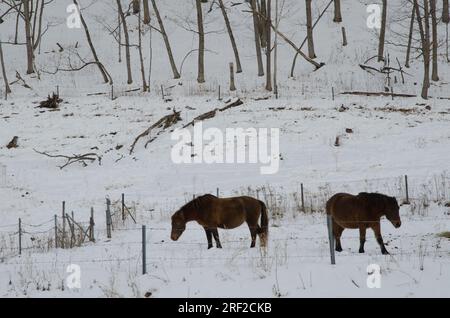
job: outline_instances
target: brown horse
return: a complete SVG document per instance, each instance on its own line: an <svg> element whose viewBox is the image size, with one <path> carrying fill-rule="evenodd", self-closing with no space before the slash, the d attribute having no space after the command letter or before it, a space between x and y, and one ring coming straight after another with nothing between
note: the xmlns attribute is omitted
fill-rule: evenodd
<svg viewBox="0 0 450 318"><path fill-rule="evenodd" d="M327 214L331 215L333 220L333 232L336 242L336 251L341 252L342 248L340 239L343 231L347 228L352 229L359 229L360 235L360 244L359 253L364 253L364 245L366 238L366 229L371 227L380 246L382 254L389 254L384 245L381 233L380 222L380 217L385 216L392 223L395 228L400 228L401 222L399 212L399 207L396 198L376 193L360 193L356 196L345 193L339 193L330 198L327 202L326 207Z"/></svg>
<svg viewBox="0 0 450 318"><path fill-rule="evenodd" d="M186 227L186 222L195 221L203 227L205 231L208 243L208 249L213 248L212 239L213 235L217 248L222 248L219 237L217 228L226 229L234 229L246 222L249 227L251 235L251 248L255 247L257 234L260 238L260 242L261 246L266 246L268 235L268 218L266 206L262 201L246 196L230 198L218 198L213 195L207 194L197 198L186 204L172 215L172 222L171 239L175 241L179 239ZM261 215L261 226L258 225L258 220Z"/></svg>

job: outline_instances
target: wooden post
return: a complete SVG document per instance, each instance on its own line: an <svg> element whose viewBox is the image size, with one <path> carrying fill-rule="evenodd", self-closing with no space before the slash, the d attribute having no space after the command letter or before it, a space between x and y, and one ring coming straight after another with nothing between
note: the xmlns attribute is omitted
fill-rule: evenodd
<svg viewBox="0 0 450 318"><path fill-rule="evenodd" d="M91 209L90 223L89 232L89 239L91 242L95 242L94 225L95 227L94 216L94 210L92 206Z"/></svg>
<svg viewBox="0 0 450 318"><path fill-rule="evenodd" d="M219 199L219 189L217 186L216 193L216 195Z"/></svg>
<svg viewBox="0 0 450 318"><path fill-rule="evenodd" d="M228 64L230 65L230 91L235 91L236 89L235 85L234 72L234 64L232 63Z"/></svg>
<svg viewBox="0 0 450 318"><path fill-rule="evenodd" d="M221 101L222 100L221 95L221 87L219 84L218 89L218 100Z"/></svg>
<svg viewBox="0 0 450 318"><path fill-rule="evenodd" d="M162 98L164 101L165 98L163 85L161 85L161 90Z"/></svg>
<svg viewBox="0 0 450 318"><path fill-rule="evenodd" d="M405 185L406 199L405 204L410 204L409 197L408 181L408 177L409 176L405 175Z"/></svg>
<svg viewBox="0 0 450 318"><path fill-rule="evenodd" d="M303 183L301 183L301 200L302 208L302 212L305 212L304 195L304 192Z"/></svg>
<svg viewBox="0 0 450 318"><path fill-rule="evenodd" d="M332 87L332 100L334 101L335 100L335 96L334 87Z"/></svg>
<svg viewBox="0 0 450 318"><path fill-rule="evenodd" d="M57 238L58 240L58 233L57 220L57 216L55 213L54 218L54 223L55 239L54 237L55 241L55 248L58 248L58 243Z"/></svg>
<svg viewBox="0 0 450 318"><path fill-rule="evenodd" d="M143 269L142 267L143 273L144 276L146 273L146 226L144 225L142 225L142 263Z"/></svg>
<svg viewBox="0 0 450 318"><path fill-rule="evenodd" d="M342 27L342 33L343 41L343 45L344 47L347 46L348 43L347 40L346 32L345 27Z"/></svg>
<svg viewBox="0 0 450 318"><path fill-rule="evenodd" d="M114 86L115 85L111 84L111 100L114 100Z"/></svg>
<svg viewBox="0 0 450 318"><path fill-rule="evenodd" d="M393 99L394 101L394 89L392 85L391 90L392 101Z"/></svg>
<svg viewBox="0 0 450 318"><path fill-rule="evenodd" d="M330 254L331 260L331 264L334 265L336 264L335 261L334 237L333 232L332 222L332 217L331 215L327 215L327 223L329 240Z"/></svg>
<svg viewBox="0 0 450 318"><path fill-rule="evenodd" d="M22 249L22 229L21 218L19 218L19 228L18 232L19 236L19 255L21 255Z"/></svg>
<svg viewBox="0 0 450 318"><path fill-rule="evenodd" d="M121 196L122 198L122 221L126 220L125 219L125 197L123 192Z"/></svg>
<svg viewBox="0 0 450 318"><path fill-rule="evenodd" d="M107 207L106 212L106 216L107 234L107 238L111 239L111 223L110 206L110 200L108 197L106 200Z"/></svg>
<svg viewBox="0 0 450 318"><path fill-rule="evenodd" d="M66 233L65 228L66 224L65 211L65 201L63 201L62 204L62 235L61 246L64 250L65 246L65 235Z"/></svg>

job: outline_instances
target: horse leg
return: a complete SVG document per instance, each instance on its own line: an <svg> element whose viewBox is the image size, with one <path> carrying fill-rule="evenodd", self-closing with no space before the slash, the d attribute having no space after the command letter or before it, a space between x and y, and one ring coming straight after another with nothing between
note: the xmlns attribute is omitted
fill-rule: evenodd
<svg viewBox="0 0 450 318"><path fill-rule="evenodd" d="M381 233L381 229L380 224L381 223L377 222L372 226L372 230L374 231L377 241L380 246L382 254L385 255L389 254L389 253L385 247Z"/></svg>
<svg viewBox="0 0 450 318"><path fill-rule="evenodd" d="M254 226L249 226L251 237L251 246L249 247L254 248L256 245L256 239L258 232L258 225Z"/></svg>
<svg viewBox="0 0 450 318"><path fill-rule="evenodd" d="M366 227L367 226L361 225L359 229L360 235L360 244L359 253L364 253L364 246L366 239Z"/></svg>
<svg viewBox="0 0 450 318"><path fill-rule="evenodd" d="M206 235L208 243L208 249L212 248L213 247L212 240L212 234L211 230L207 229L209 228L204 227L204 228Z"/></svg>
<svg viewBox="0 0 450 318"><path fill-rule="evenodd" d="M333 231L335 238L336 243L335 244L335 250L339 252L342 252L341 240L340 239L344 228L339 225L334 221L333 222Z"/></svg>
<svg viewBox="0 0 450 318"><path fill-rule="evenodd" d="M216 242L216 247L218 248L222 248L219 238L219 236L217 228L213 228L215 229L212 229L212 233Z"/></svg>

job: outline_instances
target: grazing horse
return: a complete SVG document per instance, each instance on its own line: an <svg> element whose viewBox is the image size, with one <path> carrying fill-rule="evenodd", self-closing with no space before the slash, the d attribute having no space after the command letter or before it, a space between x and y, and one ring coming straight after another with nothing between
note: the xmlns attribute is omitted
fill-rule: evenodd
<svg viewBox="0 0 450 318"><path fill-rule="evenodd" d="M208 194L198 197L186 204L172 215L172 222L171 239L175 241L179 239L186 227L186 222L195 221L203 227L205 231L208 243L208 249L213 248L212 237L214 237L217 248L222 248L219 238L218 228L225 229L234 229L246 222L249 226L251 237L251 248L255 247L257 234L260 238L260 242L261 246L266 246L268 235L268 216L266 206L262 201L246 196L230 198L218 198L213 195ZM261 215L261 226L258 225L258 221Z"/></svg>
<svg viewBox="0 0 450 318"><path fill-rule="evenodd" d="M357 196L345 193L338 193L331 197L326 204L326 213L332 216L333 224L333 232L336 243L336 251L341 252L342 248L340 239L343 231L347 228L352 229L359 229L360 235L360 244L359 253L364 253L364 246L366 238L366 229L371 227L380 246L382 254L389 254L384 245L381 233L380 222L380 217L385 216L392 223L395 228L400 228L401 222L399 212L399 207L396 198L376 193L359 193Z"/></svg>

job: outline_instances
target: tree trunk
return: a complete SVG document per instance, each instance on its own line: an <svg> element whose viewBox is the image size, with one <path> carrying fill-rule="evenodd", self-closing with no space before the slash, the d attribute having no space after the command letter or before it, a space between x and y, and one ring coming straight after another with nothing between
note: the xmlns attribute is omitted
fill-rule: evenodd
<svg viewBox="0 0 450 318"><path fill-rule="evenodd" d="M5 96L7 96L7 94L11 93L11 88L10 90L9 84L7 78L7 74L6 72L4 60L2 46L2 42L0 42L0 62L2 69L2 75L4 80L5 90Z"/></svg>
<svg viewBox="0 0 450 318"><path fill-rule="evenodd" d="M428 8L428 0L424 0L424 8L425 12L424 17L424 23L422 23L422 18L420 12L420 8L418 2L418 0L414 0L414 5L420 33L421 39L423 56L424 68L424 76L421 95L423 99L428 99L428 92L430 85L430 42L429 25L428 21L429 17Z"/></svg>
<svg viewBox="0 0 450 318"><path fill-rule="evenodd" d="M141 16L141 12L139 9L138 16L138 47L140 62L141 70L142 82L142 86L143 92L147 92L148 88L146 80L145 70L144 63L142 45L142 29Z"/></svg>
<svg viewBox="0 0 450 318"><path fill-rule="evenodd" d="M228 16L224 5L223 0L219 0L219 5L221 9L225 22L232 46L233 51L235 56L236 64L236 73L240 73L242 72L242 68L240 60L239 54L234 36Z"/></svg>
<svg viewBox="0 0 450 318"><path fill-rule="evenodd" d="M144 17L144 21L143 19L144 24L149 25L150 23L150 13L148 1L150 0L143 0Z"/></svg>
<svg viewBox="0 0 450 318"><path fill-rule="evenodd" d="M162 34L165 45L169 59L173 74L174 79L179 79L180 75L176 66L171 48L169 39L165 30L164 25L157 6L155 0L152 0L152 5L155 12L156 18L157 18L161 33Z"/></svg>
<svg viewBox="0 0 450 318"><path fill-rule="evenodd" d="M267 6L266 4L266 0L258 0L260 1L258 4L259 12L258 16L259 20L259 31L261 47L266 48L267 41L266 36L267 36L266 27L266 10Z"/></svg>
<svg viewBox="0 0 450 318"><path fill-rule="evenodd" d="M314 46L312 19L312 0L305 0L306 2L306 6L307 26L308 48L308 54L309 58L313 59L317 57L316 56Z"/></svg>
<svg viewBox="0 0 450 318"><path fill-rule="evenodd" d="M258 76L264 76L264 70L262 60L261 47L260 43L259 26L259 18L257 10L256 1L257 0L251 0L251 6L253 18L254 30L255 41L256 53L258 69Z"/></svg>
<svg viewBox="0 0 450 318"><path fill-rule="evenodd" d="M81 22L83 26L89 46L93 55L95 61L103 77L104 82L107 83L109 82L108 77L101 63L100 62L98 57L94 46L93 45L89 30L88 29L87 25L81 12L81 9L78 4L77 0L73 0L73 2L77 7Z"/></svg>
<svg viewBox="0 0 450 318"><path fill-rule="evenodd" d="M198 31L199 40L198 53L198 73L197 82L200 83L204 83L205 81L204 66L204 59L205 45L203 21L203 15L201 3L201 0L196 0L197 17Z"/></svg>
<svg viewBox="0 0 450 318"><path fill-rule="evenodd" d="M436 4L436 0L430 0L430 10L432 22L432 39L433 43L432 48L432 80L435 81L439 81L438 68L438 42L437 19Z"/></svg>
<svg viewBox="0 0 450 318"><path fill-rule="evenodd" d="M340 0L334 0L334 17L333 21L337 23L338 23L342 22L341 7L341 5Z"/></svg>
<svg viewBox="0 0 450 318"><path fill-rule="evenodd" d="M30 22L31 17L30 12L30 0L22 0L23 5L24 9L23 13L24 15L26 41L27 59L27 70L26 74L30 74L34 73L34 58L32 42L31 25L31 20Z"/></svg>
<svg viewBox="0 0 450 318"><path fill-rule="evenodd" d="M276 29L274 37L275 37L274 42L274 67L273 78L274 92L277 97L278 97L278 86L277 82L278 64L278 33L277 33L279 25L279 2L280 1L276 0L275 7L276 12L275 17L275 25Z"/></svg>
<svg viewBox="0 0 450 318"><path fill-rule="evenodd" d="M450 22L450 21L449 0L443 0L443 7L442 22L446 24L446 53L447 61L450 62L449 51L449 34L448 30Z"/></svg>
<svg viewBox="0 0 450 318"><path fill-rule="evenodd" d="M122 23L125 40L126 55L127 73L127 81L128 85L133 83L131 67L130 45L129 38L128 29L125 16L122 8L121 1L122 0L116 0L118 8L118 10Z"/></svg>
<svg viewBox="0 0 450 318"><path fill-rule="evenodd" d="M410 26L409 30L408 43L406 56L405 67L409 68L410 66L410 57L412 41L413 38L414 24L416 12L414 4L413 7L411 15Z"/></svg>
<svg viewBox="0 0 450 318"><path fill-rule="evenodd" d="M15 33L14 44L18 45L18 35L19 31L18 33L19 26L20 14L22 6L22 3L20 3L18 10L18 12L16 18L15 29Z"/></svg>
<svg viewBox="0 0 450 318"><path fill-rule="evenodd" d="M385 36L386 31L387 11L387 0L383 0L382 18L381 25L380 35L379 39L378 58L378 62L380 62L384 60L384 56Z"/></svg>
<svg viewBox="0 0 450 318"><path fill-rule="evenodd" d="M37 29L38 27L37 34L37 38L34 37L34 35L33 36L33 50L35 51L39 46L41 42L42 34L42 24L45 1L42 1L41 4L39 16L39 19ZM34 31L33 31L33 34L36 32Z"/></svg>
<svg viewBox="0 0 450 318"><path fill-rule="evenodd" d="M265 23L266 39L267 43L266 44L266 89L267 91L271 91L273 90L272 85L272 74L271 67L272 69L271 56L272 45L271 40L272 29L271 10L271 0L267 0L266 5L267 5L266 12L266 25Z"/></svg>
<svg viewBox="0 0 450 318"><path fill-rule="evenodd" d="M132 4L133 14L137 15L140 11L140 0L132 0Z"/></svg>

